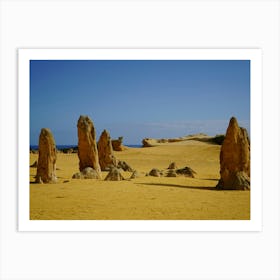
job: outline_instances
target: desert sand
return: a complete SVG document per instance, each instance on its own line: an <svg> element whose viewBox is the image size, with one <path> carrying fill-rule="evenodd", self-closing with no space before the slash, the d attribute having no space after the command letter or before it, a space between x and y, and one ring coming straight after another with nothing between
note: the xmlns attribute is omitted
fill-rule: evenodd
<svg viewBox="0 0 280 280"><path fill-rule="evenodd" d="M103 181L108 172L102 170L102 180L94 179L72 179L72 175L79 171L79 161L77 153L67 154L57 153L56 174L59 183L53 184L35 184L36 168L30 167L30 219L39 220L245 220L250 219L250 191L223 191L215 188L220 177L219 155L221 146L196 140L188 140L172 143L162 143L154 147L144 148L127 148L123 151L113 153L117 159L126 161L131 167L141 173L141 178L129 179L132 172L121 172L126 181ZM166 169L171 162L176 162L178 168L190 167L197 173L195 178L181 177L160 177L144 176L153 168ZM30 164L39 159L37 154L30 154Z"/></svg>

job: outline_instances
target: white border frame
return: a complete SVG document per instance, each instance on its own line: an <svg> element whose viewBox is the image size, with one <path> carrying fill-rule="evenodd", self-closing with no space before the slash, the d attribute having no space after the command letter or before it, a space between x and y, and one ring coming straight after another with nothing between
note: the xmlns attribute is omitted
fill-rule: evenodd
<svg viewBox="0 0 280 280"><path fill-rule="evenodd" d="M123 231L171 231L215 231L261 231L262 227L262 128L260 125L262 121L262 74L261 49L18 49L18 96L19 112L18 116L19 154L18 168L19 172L18 183L18 195L19 199L18 216L18 231L78 231ZM171 221L153 220L127 220L118 221L114 220L30 220L29 193L30 184L29 183L29 97L30 93L29 76L29 61L36 60L94 60L150 60L251 60L251 65L251 148L251 220L245 220L175 220Z"/></svg>

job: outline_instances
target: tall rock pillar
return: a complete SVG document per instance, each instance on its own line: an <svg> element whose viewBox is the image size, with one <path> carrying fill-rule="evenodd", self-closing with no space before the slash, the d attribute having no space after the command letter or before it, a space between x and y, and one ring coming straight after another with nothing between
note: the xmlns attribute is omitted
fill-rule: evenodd
<svg viewBox="0 0 280 280"><path fill-rule="evenodd" d="M246 129L239 127L238 123L236 118L232 117L229 123L227 130L226 135L221 148L220 157L220 173L221 177L217 186L217 188L222 189L243 190L250 189L250 144L248 135Z"/></svg>
<svg viewBox="0 0 280 280"><path fill-rule="evenodd" d="M85 168L89 167L93 168L96 172L99 178L101 179L101 169L99 164L98 149L97 151L96 136L95 129L92 120L87 116L80 116L80 117L77 124L78 132L78 156L80 161L79 164L79 168L82 172Z"/></svg>
<svg viewBox="0 0 280 280"><path fill-rule="evenodd" d="M99 163L102 171L107 171L111 169L113 167L117 165L117 161L114 155L110 135L108 131L106 130L104 130L101 135L97 144L99 157Z"/></svg>
<svg viewBox="0 0 280 280"><path fill-rule="evenodd" d="M41 131L39 138L39 155L37 169L36 179L35 183L55 183L57 180L55 173L56 169L56 161L57 157L56 152L56 146L54 138L49 128L42 128Z"/></svg>

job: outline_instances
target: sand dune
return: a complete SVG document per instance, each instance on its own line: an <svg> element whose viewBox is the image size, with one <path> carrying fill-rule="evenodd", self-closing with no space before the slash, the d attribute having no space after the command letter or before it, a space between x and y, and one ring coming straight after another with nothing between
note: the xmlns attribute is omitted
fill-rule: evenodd
<svg viewBox="0 0 280 280"><path fill-rule="evenodd" d="M72 179L72 175L78 171L79 161L77 154L68 154L58 153L57 168L58 184L33 184L37 168L30 168L30 218L44 220L59 220L68 219L79 220L114 219L135 220L139 219L144 220L154 219L167 220L182 220L186 219L199 220L207 220L250 219L250 191L223 191L215 189L219 178L219 158L220 146L189 139L185 141L163 144L149 148L128 148L124 151L114 153L117 159L126 161L131 167L142 173L142 177L130 180L131 172L121 172L127 180L116 182L90 179L84 180ZM143 176L153 168L166 169L170 163L175 161L179 169L188 166L197 172L195 178L178 177L174 178ZM30 165L37 159L38 155L30 153ZM107 172L102 172L102 178L106 178Z"/></svg>

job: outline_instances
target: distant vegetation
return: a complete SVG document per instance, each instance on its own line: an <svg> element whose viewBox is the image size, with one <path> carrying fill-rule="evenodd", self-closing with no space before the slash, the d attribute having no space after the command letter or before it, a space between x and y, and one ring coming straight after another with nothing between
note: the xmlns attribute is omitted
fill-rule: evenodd
<svg viewBox="0 0 280 280"><path fill-rule="evenodd" d="M225 138L225 135L221 134L217 135L215 137L211 138L211 142L216 143L214 144L222 145Z"/></svg>

